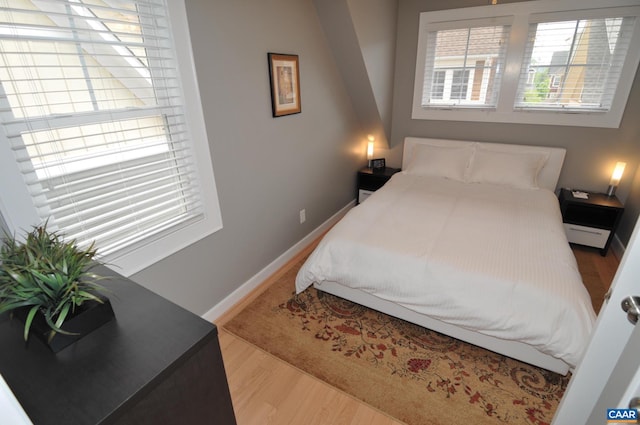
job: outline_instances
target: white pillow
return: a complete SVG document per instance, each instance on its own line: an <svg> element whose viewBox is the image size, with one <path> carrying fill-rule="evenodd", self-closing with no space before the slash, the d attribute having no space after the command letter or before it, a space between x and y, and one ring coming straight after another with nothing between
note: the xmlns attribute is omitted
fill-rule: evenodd
<svg viewBox="0 0 640 425"><path fill-rule="evenodd" d="M518 188L533 189L538 188L537 178L538 174L548 159L549 153L535 152L511 152L497 151L479 148L476 151L470 166L468 181L476 183L489 183L506 185Z"/></svg>
<svg viewBox="0 0 640 425"><path fill-rule="evenodd" d="M444 147L418 144L413 147L411 158L405 170L406 174L441 177L459 181L465 181L468 168L475 149L475 144L461 147Z"/></svg>

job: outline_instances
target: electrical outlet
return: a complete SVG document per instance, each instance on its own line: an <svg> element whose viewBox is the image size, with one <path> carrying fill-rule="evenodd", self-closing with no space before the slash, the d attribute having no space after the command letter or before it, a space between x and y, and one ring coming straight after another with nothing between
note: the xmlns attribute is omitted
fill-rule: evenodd
<svg viewBox="0 0 640 425"><path fill-rule="evenodd" d="M306 220L306 211L307 210L304 209L300 210L299 215L300 224L304 223Z"/></svg>

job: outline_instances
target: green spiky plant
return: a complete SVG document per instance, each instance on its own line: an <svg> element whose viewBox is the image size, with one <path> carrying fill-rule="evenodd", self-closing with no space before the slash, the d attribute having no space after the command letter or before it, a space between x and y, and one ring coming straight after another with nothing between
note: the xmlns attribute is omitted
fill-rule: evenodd
<svg viewBox="0 0 640 425"><path fill-rule="evenodd" d="M28 339L31 326L36 314L41 313L50 329L48 337L50 342L56 333L76 335L61 328L65 320L80 306L87 301L103 302L96 294L106 289L95 282L102 278L90 270L99 263L94 258L96 254L93 243L86 249L79 248L75 241L65 242L59 233L47 231L46 224L42 226L37 226L27 235L24 242L18 242L14 237L6 236L0 251L0 314L20 308L28 309L24 326L24 340Z"/></svg>

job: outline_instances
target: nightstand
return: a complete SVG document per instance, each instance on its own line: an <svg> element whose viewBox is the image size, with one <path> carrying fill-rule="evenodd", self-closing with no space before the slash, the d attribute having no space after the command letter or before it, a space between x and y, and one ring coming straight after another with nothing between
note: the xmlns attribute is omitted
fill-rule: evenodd
<svg viewBox="0 0 640 425"><path fill-rule="evenodd" d="M619 200L614 196L610 197L604 194L588 192L588 199L574 197L571 190L561 189L559 196L560 206L568 242L599 248L602 256L606 255L624 209Z"/></svg>
<svg viewBox="0 0 640 425"><path fill-rule="evenodd" d="M357 202L360 203L364 201L369 196L385 184L392 176L394 174L400 171L400 169L387 167L379 169L374 169L366 167L358 171L357 178Z"/></svg>

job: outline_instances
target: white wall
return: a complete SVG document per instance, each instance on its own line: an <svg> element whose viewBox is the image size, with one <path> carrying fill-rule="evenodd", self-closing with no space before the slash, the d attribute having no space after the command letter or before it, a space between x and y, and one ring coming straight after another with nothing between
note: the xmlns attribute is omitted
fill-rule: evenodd
<svg viewBox="0 0 640 425"><path fill-rule="evenodd" d="M311 0L241 0L187 0L186 4L195 60L224 226L222 230L134 275L132 279L198 314L206 312L340 209L355 198L355 171L365 164L362 131L327 44ZM299 54L302 113L272 119L267 52ZM305 208L308 221L299 224L299 210Z"/></svg>

